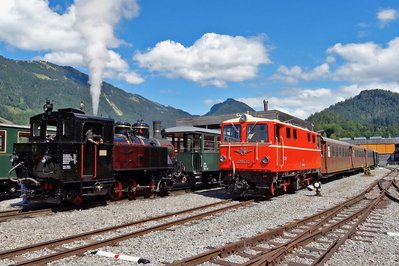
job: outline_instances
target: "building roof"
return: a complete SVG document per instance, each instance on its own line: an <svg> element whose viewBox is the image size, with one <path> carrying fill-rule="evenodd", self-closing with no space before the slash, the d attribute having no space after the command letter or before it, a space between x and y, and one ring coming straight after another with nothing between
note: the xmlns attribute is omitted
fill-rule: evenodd
<svg viewBox="0 0 399 266"><path fill-rule="evenodd" d="M204 116L188 118L178 119L176 121L176 126L190 126L206 128L213 129L219 129L222 122L231 119L236 118L238 114L223 114L225 115ZM278 120L282 122L288 123L312 130L314 125L309 122L277 110L268 110L266 111L246 112L249 114L256 117L264 118L274 120L274 119Z"/></svg>
<svg viewBox="0 0 399 266"><path fill-rule="evenodd" d="M208 129L199 127L187 126L176 126L178 127L173 127L165 129L165 131L167 134L178 133L206 133L211 134L220 135L220 130Z"/></svg>
<svg viewBox="0 0 399 266"><path fill-rule="evenodd" d="M399 138L389 138L375 137L371 137L368 139L364 137L357 137L353 139L347 138L341 138L340 140L353 144L359 145L364 144L399 144Z"/></svg>

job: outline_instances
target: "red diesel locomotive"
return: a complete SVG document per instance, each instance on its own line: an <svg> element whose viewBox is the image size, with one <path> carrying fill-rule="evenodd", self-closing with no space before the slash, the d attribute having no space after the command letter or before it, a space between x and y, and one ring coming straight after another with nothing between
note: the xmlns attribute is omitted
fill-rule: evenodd
<svg viewBox="0 0 399 266"><path fill-rule="evenodd" d="M221 125L220 162L220 169L226 190L233 194L260 196L274 196L277 188L285 192L294 192L300 188L308 185L322 177L329 177L335 175L362 170L365 165L374 166L376 162L376 153L371 150L323 137L318 133L290 124L275 120L254 117L248 114L244 114L239 117L225 121Z"/></svg>

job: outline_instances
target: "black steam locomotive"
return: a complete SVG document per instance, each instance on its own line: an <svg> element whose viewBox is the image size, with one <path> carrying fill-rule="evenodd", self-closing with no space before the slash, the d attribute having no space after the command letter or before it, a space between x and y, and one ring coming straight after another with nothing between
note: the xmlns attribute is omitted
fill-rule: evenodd
<svg viewBox="0 0 399 266"><path fill-rule="evenodd" d="M48 101L43 107L44 113L31 117L30 122L30 138L28 143L15 143L13 155L11 157L13 167L11 171L16 171L16 176L13 181L20 183L25 197L29 200L49 201L58 203L70 201L77 205L82 203L84 197L107 194L111 199L116 200L124 195L133 200L138 194L147 195L154 193L164 193L176 183L172 174L173 170L171 144L164 140L149 139L144 127L140 129L140 123L133 127L125 123L115 124L113 119L86 115L83 111L70 108L53 111L53 105ZM49 135L48 132L56 132Z"/></svg>

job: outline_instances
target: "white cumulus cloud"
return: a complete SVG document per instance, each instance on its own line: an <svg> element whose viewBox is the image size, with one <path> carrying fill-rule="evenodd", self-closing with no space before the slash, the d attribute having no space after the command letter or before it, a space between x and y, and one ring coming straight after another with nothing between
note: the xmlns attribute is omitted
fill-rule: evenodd
<svg viewBox="0 0 399 266"><path fill-rule="evenodd" d="M302 80L307 81L316 80L320 79L327 78L330 72L329 64L324 63L320 65L309 71L304 71L300 66L296 66L289 68L286 66L281 66L277 69L277 73L272 75L271 79L274 80L282 81L289 84L295 84Z"/></svg>
<svg viewBox="0 0 399 266"><path fill-rule="evenodd" d="M145 52L138 52L134 57L142 68L146 68L151 71L158 72L170 78L181 78L205 85L210 84L220 87L225 87L227 82L237 82L252 79L256 77L260 65L271 63L268 54L268 50L263 43L263 38L259 37L249 37L223 35L212 33L208 33L204 35L191 46L186 47L180 43L168 40L160 42L153 48Z"/></svg>
<svg viewBox="0 0 399 266"><path fill-rule="evenodd" d="M387 48L374 43L363 43L357 44L353 43L349 44L343 44L339 43L328 49L328 53L341 57L345 61L333 72L333 77L337 80L355 82L353 83L390 82L399 82L399 36L388 43Z"/></svg>
<svg viewBox="0 0 399 266"><path fill-rule="evenodd" d="M377 14L377 19L379 20L381 28L382 27L384 27L389 23L397 19L398 17L398 11L394 9L383 9L385 10L380 10Z"/></svg>
<svg viewBox="0 0 399 266"><path fill-rule="evenodd" d="M91 85L91 92L93 96L93 108L96 114L96 106L98 102L99 90L105 73L132 83L140 83L144 80L136 73L130 71L127 63L111 49L117 47L123 42L114 35L114 26L123 18L131 18L138 14L138 6L135 0L75 0L64 13L60 14L50 8L47 0L1 0L0 9L0 41L16 48L33 51L43 51L47 53L41 59L62 65L83 66L89 68L89 78Z"/></svg>
<svg viewBox="0 0 399 266"><path fill-rule="evenodd" d="M303 119L307 118L311 114L321 110L341 100L340 93L333 93L331 89L325 88L308 89L300 88L290 88L285 90L282 96L278 97L270 97L266 96L247 98L239 98L237 100L245 103L256 110L263 110L263 99L268 101L269 110L279 110L285 112Z"/></svg>

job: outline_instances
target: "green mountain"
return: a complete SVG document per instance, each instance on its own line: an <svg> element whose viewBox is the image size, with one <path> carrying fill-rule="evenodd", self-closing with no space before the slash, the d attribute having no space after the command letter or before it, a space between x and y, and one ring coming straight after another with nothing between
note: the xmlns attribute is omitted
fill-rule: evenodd
<svg viewBox="0 0 399 266"><path fill-rule="evenodd" d="M51 100L55 109L73 107L78 108L82 99L86 104L85 112L92 113L88 82L88 76L71 67L59 66L45 61L29 61L11 60L0 56L0 109L0 122L20 124L28 124L30 117L42 112L42 107L47 99ZM311 115L307 120L315 125L315 129L324 131L328 137L337 138L344 137L375 136L392 137L399 136L399 114L397 110L399 103L399 94L383 90L378 89L365 91L354 97L331 106L323 111ZM133 123L140 119L150 123L155 120L161 121L163 127L174 127L176 119L193 117L190 113L169 106L165 106L147 99L139 95L126 92L104 81L100 98L99 115L105 117L110 117L117 121L127 121ZM206 115L215 115L241 113L254 110L246 104L230 98L224 102L214 105Z"/></svg>
<svg viewBox="0 0 399 266"><path fill-rule="evenodd" d="M12 60L0 56L0 102L0 123L28 124L31 116L42 112L42 107L48 98L53 104L55 110L62 108L74 108L78 109L81 101L85 101L85 112L92 115L91 98L88 83L88 76L71 67L58 65L42 61L30 61ZM143 120L151 125L152 121L159 120L165 128L175 126L177 118L188 118L194 116L185 111L151 101L139 95L129 93L104 82L102 88L98 115L112 118L116 121L125 121L133 123L139 120ZM207 115L239 113L254 110L247 105L229 98L223 103L215 105Z"/></svg>
<svg viewBox="0 0 399 266"><path fill-rule="evenodd" d="M338 103L310 116L307 120L314 124L316 130L324 131L327 136L332 138L351 137L369 137L373 136L392 137L399 136L399 113L397 112L399 104L399 94L389 91L379 89L362 91L359 95Z"/></svg>
<svg viewBox="0 0 399 266"><path fill-rule="evenodd" d="M246 104L235 100L230 98L227 99L227 100L222 103L216 104L212 106L209 112L204 115L205 116L215 115L228 114L242 113L248 111L256 111L250 107Z"/></svg>
<svg viewBox="0 0 399 266"><path fill-rule="evenodd" d="M40 61L26 61L10 60L0 56L0 99L0 122L11 122L17 124L28 124L30 116L42 112L42 107L47 99L51 100L55 109L73 107L78 109L79 105L82 100L86 103L85 112L91 114L92 112L88 83L88 76L71 67L59 66L48 62ZM121 121L136 122L139 118L149 123L155 120L161 120L163 127L170 127L175 125L176 118L192 117L189 113L169 106L165 106L147 99L139 95L126 92L105 82L103 84L98 115L113 118L117 121Z"/></svg>

